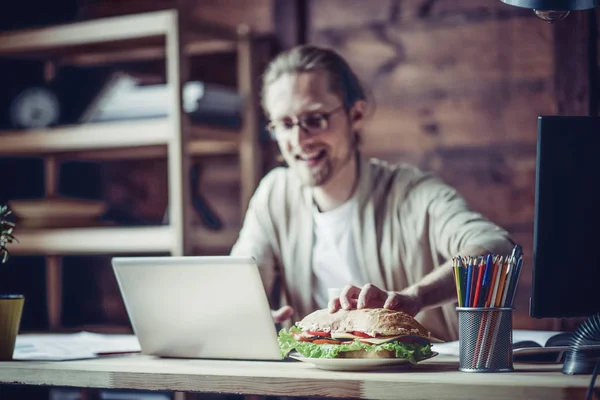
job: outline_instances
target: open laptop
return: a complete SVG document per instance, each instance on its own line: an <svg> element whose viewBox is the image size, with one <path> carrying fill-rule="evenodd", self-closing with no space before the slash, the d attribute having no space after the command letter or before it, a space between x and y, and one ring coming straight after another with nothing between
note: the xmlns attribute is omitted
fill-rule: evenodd
<svg viewBox="0 0 600 400"><path fill-rule="evenodd" d="M190 257L116 257L112 259L113 269L134 331L140 343L142 353L161 357L254 360L281 360L276 330L266 295L255 260L251 258L224 256Z"/></svg>

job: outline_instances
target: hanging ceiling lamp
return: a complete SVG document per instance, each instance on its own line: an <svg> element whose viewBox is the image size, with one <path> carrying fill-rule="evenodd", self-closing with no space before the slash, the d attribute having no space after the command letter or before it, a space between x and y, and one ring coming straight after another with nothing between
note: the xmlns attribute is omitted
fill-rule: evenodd
<svg viewBox="0 0 600 400"><path fill-rule="evenodd" d="M528 8L532 9L538 17L547 22L552 23L565 18L569 15L570 11L577 10L585 10L593 8L597 6L600 0L500 0L507 4L519 7Z"/></svg>

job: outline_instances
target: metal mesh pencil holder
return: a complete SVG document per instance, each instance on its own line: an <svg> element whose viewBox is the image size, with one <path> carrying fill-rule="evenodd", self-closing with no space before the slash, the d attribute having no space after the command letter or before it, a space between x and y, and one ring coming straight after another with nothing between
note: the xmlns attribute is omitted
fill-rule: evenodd
<svg viewBox="0 0 600 400"><path fill-rule="evenodd" d="M513 371L512 328L512 314L513 308L477 308L457 307L459 327L459 370L466 372L504 372Z"/></svg>

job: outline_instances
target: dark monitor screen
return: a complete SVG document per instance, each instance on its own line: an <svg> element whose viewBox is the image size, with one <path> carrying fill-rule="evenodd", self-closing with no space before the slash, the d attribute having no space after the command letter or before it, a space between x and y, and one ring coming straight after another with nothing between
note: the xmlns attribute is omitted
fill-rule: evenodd
<svg viewBox="0 0 600 400"><path fill-rule="evenodd" d="M537 318L552 318L585 317L600 312L600 117L570 117L546 116L538 118L538 128L535 213L533 251L533 278L530 316Z"/></svg>

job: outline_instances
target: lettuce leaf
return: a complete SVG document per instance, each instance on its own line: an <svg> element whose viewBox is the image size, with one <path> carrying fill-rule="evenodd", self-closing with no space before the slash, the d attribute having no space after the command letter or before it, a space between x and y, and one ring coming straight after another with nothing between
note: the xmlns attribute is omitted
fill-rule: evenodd
<svg viewBox="0 0 600 400"><path fill-rule="evenodd" d="M357 340L341 344L314 344L310 342L304 342L296 340L291 333L302 331L298 327L293 327L288 330L284 329L280 330L278 337L281 353L283 357L287 356L291 351L295 350L303 356L309 358L335 358L342 352L363 350L370 351L384 350L395 351L396 357L402 359L406 359L411 363L415 364L419 361L430 357L432 352L430 344L424 345L413 343L404 343L397 341L393 341L378 345L363 343Z"/></svg>

